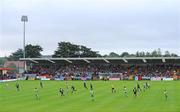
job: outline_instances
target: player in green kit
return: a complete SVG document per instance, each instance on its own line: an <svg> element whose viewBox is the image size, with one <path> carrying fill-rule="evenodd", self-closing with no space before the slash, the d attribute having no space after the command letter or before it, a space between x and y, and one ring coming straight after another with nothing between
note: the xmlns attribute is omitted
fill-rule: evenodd
<svg viewBox="0 0 180 112"><path fill-rule="evenodd" d="M38 88L36 88L34 89L36 100L40 100Z"/></svg>
<svg viewBox="0 0 180 112"><path fill-rule="evenodd" d="M124 87L124 91L123 89L124 93L124 94L127 98L128 97L127 93L127 89L125 85Z"/></svg>
<svg viewBox="0 0 180 112"><path fill-rule="evenodd" d="M66 84L66 91L68 95L69 92L69 86L67 82L67 80L65 86Z"/></svg>
<svg viewBox="0 0 180 112"><path fill-rule="evenodd" d="M164 91L164 95L166 100L168 99L168 94L166 88Z"/></svg>
<svg viewBox="0 0 180 112"><path fill-rule="evenodd" d="M96 100L94 98L94 92L91 88L90 90L90 94L92 101Z"/></svg>
<svg viewBox="0 0 180 112"><path fill-rule="evenodd" d="M145 93L146 88L147 90L146 84L145 82L143 85L143 90Z"/></svg>

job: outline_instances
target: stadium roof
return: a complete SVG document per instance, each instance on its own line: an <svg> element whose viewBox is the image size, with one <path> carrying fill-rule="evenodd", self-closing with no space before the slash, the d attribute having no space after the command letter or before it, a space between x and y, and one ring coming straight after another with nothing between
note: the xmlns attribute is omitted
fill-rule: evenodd
<svg viewBox="0 0 180 112"><path fill-rule="evenodd" d="M176 64L180 64L180 57L86 57L80 58L82 57L79 57L75 58L20 58L21 61L28 61L36 63L46 62L47 64L47 62L52 63L60 63L58 62L65 63L75 63L79 62L88 63L111 63L128 64L134 64L143 63L141 64L146 63L167 63Z"/></svg>

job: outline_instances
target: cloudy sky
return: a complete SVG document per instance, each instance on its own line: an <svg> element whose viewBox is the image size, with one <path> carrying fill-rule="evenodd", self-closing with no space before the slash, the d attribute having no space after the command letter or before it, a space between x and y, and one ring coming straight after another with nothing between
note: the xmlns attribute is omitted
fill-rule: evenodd
<svg viewBox="0 0 180 112"><path fill-rule="evenodd" d="M81 44L89 47L94 50L98 51L102 54L108 53L112 51L119 53L126 51L133 53L137 51L151 51L160 47L162 51L168 50L172 52L176 53L180 55L180 4L179 0L0 0L0 56L7 56L19 48L22 48L23 44L23 31L23 25L21 21L21 15L28 15L29 22L26 25L26 43L37 44L41 45L45 50L41 54L47 55L52 54L57 47L57 43L61 41L69 41L76 44Z"/></svg>

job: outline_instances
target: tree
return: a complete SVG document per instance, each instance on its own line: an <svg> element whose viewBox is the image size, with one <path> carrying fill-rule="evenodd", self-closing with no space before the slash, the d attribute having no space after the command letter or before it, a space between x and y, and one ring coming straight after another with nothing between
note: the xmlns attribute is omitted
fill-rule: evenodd
<svg viewBox="0 0 180 112"><path fill-rule="evenodd" d="M161 49L159 48L158 47L157 54L159 57L162 56Z"/></svg>
<svg viewBox="0 0 180 112"><path fill-rule="evenodd" d="M140 52L140 57L145 57L145 52L143 51Z"/></svg>
<svg viewBox="0 0 180 112"><path fill-rule="evenodd" d="M136 57L136 55L134 54L129 54L128 57Z"/></svg>
<svg viewBox="0 0 180 112"><path fill-rule="evenodd" d="M116 52L112 52L110 53L109 53L108 57L120 57L119 54L115 53Z"/></svg>
<svg viewBox="0 0 180 112"><path fill-rule="evenodd" d="M129 55L129 53L127 52L123 52L121 55L121 57L128 57Z"/></svg>
<svg viewBox="0 0 180 112"><path fill-rule="evenodd" d="M139 52L138 50L136 53L136 57L145 57L146 56L144 51Z"/></svg>
<svg viewBox="0 0 180 112"><path fill-rule="evenodd" d="M108 55L106 54L101 57L108 57Z"/></svg>
<svg viewBox="0 0 180 112"><path fill-rule="evenodd" d="M140 57L140 53L137 51L136 53L136 57Z"/></svg>
<svg viewBox="0 0 180 112"><path fill-rule="evenodd" d="M155 49L151 54L152 57L158 57L158 53Z"/></svg>
<svg viewBox="0 0 180 112"><path fill-rule="evenodd" d="M26 59L28 57L29 58L33 58L41 56L41 53L39 52L43 51L43 48L42 47L38 45L33 45L29 44L25 46L26 55ZM10 60L19 60L19 58L23 58L23 50L22 49L18 49L18 50L12 53L8 58Z"/></svg>
<svg viewBox="0 0 180 112"><path fill-rule="evenodd" d="M12 53L8 58L8 60L20 60L18 59L23 57L23 50L22 49L18 49L18 50Z"/></svg>
<svg viewBox="0 0 180 112"><path fill-rule="evenodd" d="M7 59L7 57L0 57L0 67L2 67L6 61Z"/></svg>
<svg viewBox="0 0 180 112"><path fill-rule="evenodd" d="M43 51L43 48L42 47L38 45L34 45L28 44L28 46L27 44L25 48L26 52L26 57L30 58L34 58L42 56L41 55L41 53L39 52Z"/></svg>
<svg viewBox="0 0 180 112"><path fill-rule="evenodd" d="M167 57L170 57L171 55L169 51L165 51L165 55L163 56Z"/></svg>
<svg viewBox="0 0 180 112"><path fill-rule="evenodd" d="M146 57L151 57L151 53L150 52L146 52Z"/></svg>
<svg viewBox="0 0 180 112"><path fill-rule="evenodd" d="M178 55L174 53L171 53L171 57L177 57Z"/></svg>
<svg viewBox="0 0 180 112"><path fill-rule="evenodd" d="M96 51L92 51L91 48L87 48L86 46L80 46L79 49L80 53L80 57L100 57L101 55L97 53L99 52Z"/></svg>
<svg viewBox="0 0 180 112"><path fill-rule="evenodd" d="M59 44L58 42L58 47L56 51L54 53L53 57L97 57L102 55L98 54L98 52L90 50L92 49L90 48L88 48L85 46L73 44L69 42L60 42Z"/></svg>

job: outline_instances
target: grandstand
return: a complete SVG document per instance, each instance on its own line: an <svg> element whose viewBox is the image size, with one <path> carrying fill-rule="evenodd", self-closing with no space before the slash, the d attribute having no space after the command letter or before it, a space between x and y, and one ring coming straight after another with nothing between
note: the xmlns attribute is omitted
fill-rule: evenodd
<svg viewBox="0 0 180 112"><path fill-rule="evenodd" d="M27 65L31 65L31 66L27 73L31 73L36 74L39 76L44 75L52 76L54 78L52 79L62 80L67 79L71 80L80 79L103 79L107 78L111 80L130 80L134 79L139 80L167 80L180 79L180 57L106 57L86 58L82 58L78 57L80 58L23 58L19 59L22 61L26 61Z"/></svg>

